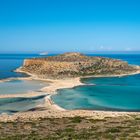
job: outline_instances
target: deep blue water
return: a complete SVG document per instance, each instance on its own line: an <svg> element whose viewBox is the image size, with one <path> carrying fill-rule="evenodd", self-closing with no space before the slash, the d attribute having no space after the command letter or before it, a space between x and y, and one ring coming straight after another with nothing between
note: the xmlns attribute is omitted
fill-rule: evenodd
<svg viewBox="0 0 140 140"><path fill-rule="evenodd" d="M29 58L40 57L44 57L37 54L0 54L0 79L8 78L13 77L20 77L27 76L27 75L19 73L16 73L12 71L19 67L22 66L23 62L24 59ZM134 54L129 55L127 54L123 54L117 55L119 54L108 55L104 54L98 55L93 55L89 54L89 56L100 56L112 58L121 59L125 61L127 61L131 64L136 64L136 65L140 64L140 56L139 54L133 55ZM52 56L57 54L50 54L47 56Z"/></svg>
<svg viewBox="0 0 140 140"><path fill-rule="evenodd" d="M14 70L22 65L24 59L27 58L40 57L39 55L35 54L0 54L0 79L8 78L13 77L20 77L27 76L27 75L19 73L16 73L12 71Z"/></svg>
<svg viewBox="0 0 140 140"><path fill-rule="evenodd" d="M29 58L40 57L44 57L46 56L42 56L38 54L0 54L0 79L2 79L14 77L24 77L28 75L25 74L12 72L16 69L21 66L22 66L23 62L24 59ZM57 54L50 54L47 56L52 56Z"/></svg>
<svg viewBox="0 0 140 140"><path fill-rule="evenodd" d="M111 58L118 59L120 59L124 61L127 61L129 64L140 65L140 54L95 54L97 55L93 54L88 55L91 56L99 56Z"/></svg>
<svg viewBox="0 0 140 140"><path fill-rule="evenodd" d="M120 79L119 77L105 78L92 78L82 79L82 82L86 83L88 85L75 87L74 88L64 89L58 90L58 94L53 96L52 98L54 101L56 103L62 107L68 109L85 109L106 110L111 110L116 111L114 110L121 111L140 111L140 74L136 75L130 76L121 77ZM140 55L120 55L114 54L116 55L95 55L97 56L101 56L119 59L121 59L135 65L140 65ZM96 85L91 85L91 84L95 84Z"/></svg>

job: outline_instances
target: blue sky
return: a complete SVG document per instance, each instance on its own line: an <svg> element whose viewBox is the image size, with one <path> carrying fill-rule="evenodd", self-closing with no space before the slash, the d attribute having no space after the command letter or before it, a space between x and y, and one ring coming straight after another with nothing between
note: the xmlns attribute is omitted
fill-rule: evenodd
<svg viewBox="0 0 140 140"><path fill-rule="evenodd" d="M0 52L44 52L44 51L51 52L79 51L83 52L108 51L140 51L140 0L0 0Z"/></svg>

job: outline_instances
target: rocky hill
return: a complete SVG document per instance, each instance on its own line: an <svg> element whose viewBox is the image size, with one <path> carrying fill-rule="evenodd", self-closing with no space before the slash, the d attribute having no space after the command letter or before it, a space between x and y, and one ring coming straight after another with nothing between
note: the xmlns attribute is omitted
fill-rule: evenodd
<svg viewBox="0 0 140 140"><path fill-rule="evenodd" d="M55 78L55 79L71 77L87 76L108 75L112 75L127 74L132 73L138 71L138 67L130 65L126 62L119 60L109 58L99 57L92 57L86 56L82 54L78 53L65 53L57 56L53 56L44 58L38 58L28 59L24 60L24 64L23 65L20 69L20 71L28 72L28 73L36 75L39 77L44 78Z"/></svg>

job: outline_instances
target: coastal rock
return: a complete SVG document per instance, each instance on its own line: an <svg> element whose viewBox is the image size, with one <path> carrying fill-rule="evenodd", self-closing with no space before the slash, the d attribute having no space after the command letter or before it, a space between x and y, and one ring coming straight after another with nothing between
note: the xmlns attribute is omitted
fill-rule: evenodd
<svg viewBox="0 0 140 140"><path fill-rule="evenodd" d="M121 75L125 74L134 73L138 71L139 67L130 65L129 66L127 62L116 59L115 59L100 57L87 56L83 54L73 52L75 53L65 53L60 55L47 57L43 58L36 58L28 59L24 60L24 64L23 65L20 69L20 71L32 74L37 76L41 78L50 78L57 79L64 78L68 78L84 76L99 76L106 75L104 76L113 75Z"/></svg>

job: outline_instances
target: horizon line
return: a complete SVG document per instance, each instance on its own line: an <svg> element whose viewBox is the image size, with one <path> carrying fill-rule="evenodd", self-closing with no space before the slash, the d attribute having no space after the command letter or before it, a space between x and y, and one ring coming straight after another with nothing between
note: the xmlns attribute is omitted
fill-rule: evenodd
<svg viewBox="0 0 140 140"><path fill-rule="evenodd" d="M140 50L137 50L133 51L29 51L31 52L27 51L7 51L1 52L0 50L0 54L38 54L46 52L45 53L47 52L49 54L57 54L71 52L76 52L90 54L140 54Z"/></svg>

